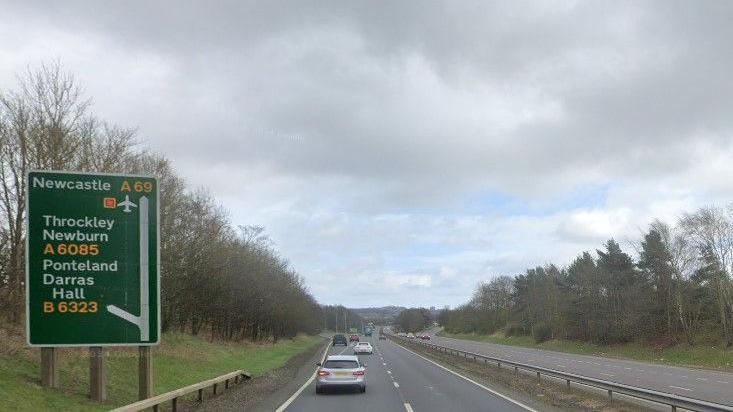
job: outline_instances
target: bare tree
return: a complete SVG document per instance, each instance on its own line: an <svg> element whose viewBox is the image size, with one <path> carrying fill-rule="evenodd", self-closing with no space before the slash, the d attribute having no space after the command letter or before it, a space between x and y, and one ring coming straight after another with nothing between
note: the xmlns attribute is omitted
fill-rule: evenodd
<svg viewBox="0 0 733 412"><path fill-rule="evenodd" d="M701 208L697 212L685 215L680 221L680 225L691 243L697 250L700 256L706 259L714 268L712 279L716 293L716 298L721 325L727 346L733 345L733 286L731 282L731 274L733 270L733 208L730 206L726 208L711 207Z"/></svg>

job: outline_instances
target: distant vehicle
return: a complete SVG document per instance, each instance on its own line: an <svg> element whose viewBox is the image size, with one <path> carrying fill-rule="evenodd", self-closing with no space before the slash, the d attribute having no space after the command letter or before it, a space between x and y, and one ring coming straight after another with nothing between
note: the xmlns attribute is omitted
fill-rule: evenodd
<svg viewBox="0 0 733 412"><path fill-rule="evenodd" d="M365 336L370 337L372 336L372 330L370 329L366 329L365 334Z"/></svg>
<svg viewBox="0 0 733 412"><path fill-rule="evenodd" d="M419 335L420 339L425 340L429 340L431 339L430 335L426 334L422 334L424 335Z"/></svg>
<svg viewBox="0 0 733 412"><path fill-rule="evenodd" d="M351 334L349 338L349 341L352 342L359 342L360 340L358 335L356 334Z"/></svg>
<svg viewBox="0 0 733 412"><path fill-rule="evenodd" d="M405 336L410 339L414 339L415 337L416 336L412 333L409 333Z"/></svg>
<svg viewBox="0 0 733 412"><path fill-rule="evenodd" d="M358 342L354 347L354 354L361 354L359 353L368 354L373 354L373 348L369 342Z"/></svg>
<svg viewBox="0 0 733 412"><path fill-rule="evenodd" d="M403 332L399 332L398 335L398 336L402 337L406 337L407 335L407 334Z"/></svg>
<svg viewBox="0 0 733 412"><path fill-rule="evenodd" d="M345 336L342 334L337 334L333 336L332 342L332 346L336 346L337 344L341 345L348 346L348 343Z"/></svg>
<svg viewBox="0 0 733 412"><path fill-rule="evenodd" d="M365 370L367 365L360 362L357 356L351 355L332 355L327 357L326 361L322 364L318 363L316 387L316 393L319 394L323 393L324 389L328 387L351 387L358 388L363 394L366 390Z"/></svg>
<svg viewBox="0 0 733 412"><path fill-rule="evenodd" d="M378 338L378 340L385 340L387 339L385 335L381 334L380 334Z"/></svg>

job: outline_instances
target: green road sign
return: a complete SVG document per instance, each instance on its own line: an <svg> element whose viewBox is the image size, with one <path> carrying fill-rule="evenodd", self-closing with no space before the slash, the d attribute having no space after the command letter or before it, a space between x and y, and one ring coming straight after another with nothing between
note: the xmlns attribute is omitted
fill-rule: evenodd
<svg viewBox="0 0 733 412"><path fill-rule="evenodd" d="M160 327L158 198L158 184L155 178L147 176L92 174L68 172L33 171L28 174L26 268L27 336L30 346L79 346L152 345L159 343Z"/></svg>

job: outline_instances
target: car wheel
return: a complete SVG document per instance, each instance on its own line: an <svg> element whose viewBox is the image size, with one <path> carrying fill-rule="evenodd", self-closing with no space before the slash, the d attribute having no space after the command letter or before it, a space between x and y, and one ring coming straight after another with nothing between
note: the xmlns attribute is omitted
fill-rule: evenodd
<svg viewBox="0 0 733 412"><path fill-rule="evenodd" d="M361 394L362 393L365 393L366 391L366 386L362 386L360 389Z"/></svg>
<svg viewBox="0 0 733 412"><path fill-rule="evenodd" d="M316 391L315 389L316 394L321 394L323 393L323 389L321 387L317 386L316 387Z"/></svg>

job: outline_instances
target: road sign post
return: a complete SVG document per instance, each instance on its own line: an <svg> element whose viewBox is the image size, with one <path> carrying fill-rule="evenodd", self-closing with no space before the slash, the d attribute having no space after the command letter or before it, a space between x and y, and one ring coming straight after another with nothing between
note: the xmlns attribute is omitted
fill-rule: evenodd
<svg viewBox="0 0 733 412"><path fill-rule="evenodd" d="M106 391L106 363L104 358L105 354L103 347L95 346L90 348L90 397L92 400L101 402L106 400L107 396Z"/></svg>
<svg viewBox="0 0 733 412"><path fill-rule="evenodd" d="M139 400L143 400L153 396L153 372L151 351L149 346L139 346Z"/></svg>
<svg viewBox="0 0 733 412"><path fill-rule="evenodd" d="M47 171L31 171L27 177L27 234L26 253L27 339L30 346L48 348L70 346L93 346L91 370L104 372L103 346L148 346L158 344L160 336L160 307L158 205L158 185L155 177ZM46 365L55 365L52 359L56 352L41 351ZM98 382L105 383L103 374ZM48 373L44 368L44 383ZM95 360L97 352L101 355Z"/></svg>
<svg viewBox="0 0 733 412"><path fill-rule="evenodd" d="M56 348L52 347L41 347L41 377L42 387L47 388L59 388L58 354Z"/></svg>

